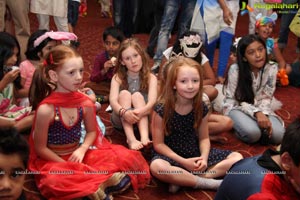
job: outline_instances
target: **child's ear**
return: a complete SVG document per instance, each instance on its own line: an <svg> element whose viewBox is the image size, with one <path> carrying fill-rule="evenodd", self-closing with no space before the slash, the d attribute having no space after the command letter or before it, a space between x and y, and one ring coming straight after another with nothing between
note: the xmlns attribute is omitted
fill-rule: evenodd
<svg viewBox="0 0 300 200"><path fill-rule="evenodd" d="M51 70L50 69L48 73L49 73L50 80L54 82L57 82L58 80L58 76L56 72L57 71Z"/></svg>
<svg viewBox="0 0 300 200"><path fill-rule="evenodd" d="M281 157L281 162L283 170L288 171L292 169L290 168L292 168L294 164L293 160L289 154L288 152L284 152L280 157Z"/></svg>
<svg viewBox="0 0 300 200"><path fill-rule="evenodd" d="M243 61L246 62L247 62L247 61L246 57L243 57Z"/></svg>
<svg viewBox="0 0 300 200"><path fill-rule="evenodd" d="M122 60L118 61L123 65L126 66L124 62Z"/></svg>

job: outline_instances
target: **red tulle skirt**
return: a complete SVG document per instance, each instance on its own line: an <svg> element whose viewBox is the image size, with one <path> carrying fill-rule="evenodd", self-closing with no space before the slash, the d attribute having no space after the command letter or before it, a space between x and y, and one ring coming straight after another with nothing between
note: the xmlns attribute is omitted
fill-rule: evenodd
<svg viewBox="0 0 300 200"><path fill-rule="evenodd" d="M50 200L64 200L77 198L87 196L97 191L100 185L110 177L115 172L122 172L126 173L130 176L132 185L135 192L140 188L143 188L149 182L150 178L149 166L140 152L128 149L123 146L111 144L103 137L102 145L100 149L92 149L87 151L82 163L65 162L59 163L46 161L41 159L36 156L31 156L29 165L29 169L39 174L35 175L37 186L43 196ZM62 158L68 160L69 155Z"/></svg>

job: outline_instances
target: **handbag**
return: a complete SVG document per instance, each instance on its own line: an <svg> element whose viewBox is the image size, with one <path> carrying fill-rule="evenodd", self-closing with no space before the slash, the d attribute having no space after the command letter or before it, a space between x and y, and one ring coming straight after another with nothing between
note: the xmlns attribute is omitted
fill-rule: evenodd
<svg viewBox="0 0 300 200"><path fill-rule="evenodd" d="M279 4L277 3L282 3L282 0L264 0L264 3L273 4L277 4L275 3Z"/></svg>
<svg viewBox="0 0 300 200"><path fill-rule="evenodd" d="M298 37L300 37L300 8L291 22L289 27L291 31L292 32Z"/></svg>

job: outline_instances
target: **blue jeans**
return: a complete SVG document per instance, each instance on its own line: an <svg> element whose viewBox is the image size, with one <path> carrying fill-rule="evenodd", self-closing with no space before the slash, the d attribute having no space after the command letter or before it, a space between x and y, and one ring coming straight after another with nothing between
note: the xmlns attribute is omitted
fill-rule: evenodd
<svg viewBox="0 0 300 200"><path fill-rule="evenodd" d="M155 52L154 59L156 61L161 61L163 56L163 51L165 51L167 47L169 38L169 34L170 34L174 26L175 21L180 7L181 9L181 13L179 18L178 25L177 39L181 37L187 30L189 30L192 17L195 6L196 0L166 0L166 2L164 12L162 19L158 38L157 47L156 54Z"/></svg>
<svg viewBox="0 0 300 200"><path fill-rule="evenodd" d="M241 140L247 143L253 143L258 142L261 136L261 130L259 126L258 125L257 121L250 117L250 116L239 110L234 110L230 111L229 116L233 121L234 123L233 127L235 131L236 136ZM285 129L283 125L277 117L273 116L268 116L268 117L272 124L272 131L271 142L275 144L277 144L281 143L285 130Z"/></svg>

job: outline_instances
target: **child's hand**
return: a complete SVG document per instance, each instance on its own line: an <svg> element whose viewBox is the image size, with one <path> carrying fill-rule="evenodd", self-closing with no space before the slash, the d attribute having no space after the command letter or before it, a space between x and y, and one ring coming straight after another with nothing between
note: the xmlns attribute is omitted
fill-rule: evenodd
<svg viewBox="0 0 300 200"><path fill-rule="evenodd" d="M83 88L78 91L84 94L87 94L88 91L92 89L89 88Z"/></svg>
<svg viewBox="0 0 300 200"><path fill-rule="evenodd" d="M197 166L194 171L205 171L207 168L207 160L202 158L203 157L199 157L197 161L196 162Z"/></svg>
<svg viewBox="0 0 300 200"><path fill-rule="evenodd" d="M199 167L199 162L198 164L199 157L195 157L193 158L189 158L185 159L185 163L184 161L183 165L187 170L192 171L200 171L196 169L200 168Z"/></svg>
<svg viewBox="0 0 300 200"><path fill-rule="evenodd" d="M110 69L111 68L115 67L114 66L112 61L110 60L106 61L104 64L104 68L105 72L108 72Z"/></svg>
<svg viewBox="0 0 300 200"><path fill-rule="evenodd" d="M69 158L68 161L73 162L81 163L84 157L87 150L87 148L85 146L81 145L80 147L75 150Z"/></svg>
<svg viewBox="0 0 300 200"><path fill-rule="evenodd" d="M271 132L271 127L273 127L270 125L272 125L269 119L266 115L261 112L257 112L256 114L255 112L255 116L257 120L258 125L260 128L269 129L270 131L268 132Z"/></svg>
<svg viewBox="0 0 300 200"><path fill-rule="evenodd" d="M137 108L132 111L139 119L143 117L144 115L144 113L141 108Z"/></svg>
<svg viewBox="0 0 300 200"><path fill-rule="evenodd" d="M134 114L133 110L127 110L123 115L123 117L128 123L133 124L137 123L140 119L137 115Z"/></svg>
<svg viewBox="0 0 300 200"><path fill-rule="evenodd" d="M20 72L20 71L19 69L16 69L12 70L6 73L3 78L2 80L4 80L7 84L12 82L19 76Z"/></svg>

